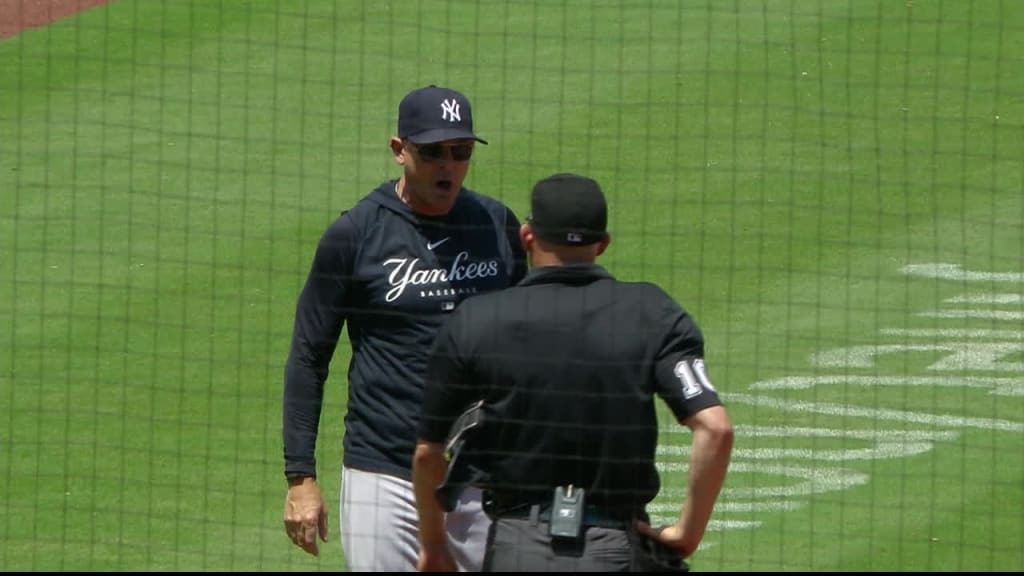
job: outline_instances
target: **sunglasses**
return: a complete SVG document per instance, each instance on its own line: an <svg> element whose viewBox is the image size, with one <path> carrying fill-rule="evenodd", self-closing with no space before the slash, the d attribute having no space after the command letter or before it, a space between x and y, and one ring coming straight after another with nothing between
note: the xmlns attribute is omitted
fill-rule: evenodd
<svg viewBox="0 0 1024 576"><path fill-rule="evenodd" d="M445 150L449 150L451 159L457 162L462 162L467 161L471 158L474 146L470 143L447 145L436 143L419 145L410 143L416 151L417 155L424 161L429 162L437 162L446 158Z"/></svg>

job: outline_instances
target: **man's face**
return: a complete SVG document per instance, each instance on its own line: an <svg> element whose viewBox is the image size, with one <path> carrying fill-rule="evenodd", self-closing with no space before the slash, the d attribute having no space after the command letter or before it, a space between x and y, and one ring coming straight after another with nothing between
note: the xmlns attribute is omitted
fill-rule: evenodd
<svg viewBox="0 0 1024 576"><path fill-rule="evenodd" d="M453 202L461 188L469 167L469 161L473 151L475 142L470 139L461 139L428 144L416 144L408 140L401 140L402 148L399 162L404 166L407 183L412 186L410 192L419 196L419 200L431 204L440 204Z"/></svg>

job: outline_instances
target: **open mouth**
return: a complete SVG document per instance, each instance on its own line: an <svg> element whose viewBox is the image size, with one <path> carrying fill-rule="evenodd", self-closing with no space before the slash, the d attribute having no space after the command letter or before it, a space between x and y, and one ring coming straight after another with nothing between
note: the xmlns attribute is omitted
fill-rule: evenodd
<svg viewBox="0 0 1024 576"><path fill-rule="evenodd" d="M435 187L440 190L448 192L452 191L453 185L453 181L445 179L440 179L435 181Z"/></svg>

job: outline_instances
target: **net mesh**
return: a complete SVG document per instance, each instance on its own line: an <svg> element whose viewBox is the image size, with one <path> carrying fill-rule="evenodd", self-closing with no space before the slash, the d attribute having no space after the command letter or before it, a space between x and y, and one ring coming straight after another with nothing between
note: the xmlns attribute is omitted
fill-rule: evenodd
<svg viewBox="0 0 1024 576"><path fill-rule="evenodd" d="M1024 4L1010 0L523 1L513 0L278 1L0 0L0 570L337 570L345 566L336 519L349 347L341 342L327 387L317 455L333 532L316 559L290 544L282 528L281 390L295 304L320 233L342 211L398 171L387 149L401 96L431 82L458 88L472 99L478 133L491 142L474 156L467 186L502 200L524 217L532 183L554 172L579 172L599 179L608 195L614 245L599 262L620 279L657 282L694 315L707 337L707 365L738 429L731 469L707 534L691 565L700 570L1024 570L1024 266ZM649 509L657 521L672 522L684 497L690 435L664 412L658 459L664 488Z"/></svg>

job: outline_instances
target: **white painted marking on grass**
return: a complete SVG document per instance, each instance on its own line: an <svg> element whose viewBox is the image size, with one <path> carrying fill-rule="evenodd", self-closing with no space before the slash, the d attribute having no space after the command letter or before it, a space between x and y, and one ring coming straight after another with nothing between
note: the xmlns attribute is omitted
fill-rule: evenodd
<svg viewBox="0 0 1024 576"><path fill-rule="evenodd" d="M883 336L897 336L917 338L952 339L962 339L966 338L989 339L1024 340L1024 331L985 329L910 329L891 328L879 330Z"/></svg>
<svg viewBox="0 0 1024 576"><path fill-rule="evenodd" d="M938 430L858 429L839 429L779 426L764 426L739 424L734 426L735 436L742 437L752 436L761 437L804 438L843 438L870 441L882 439L893 442L920 441L950 441L955 439L959 436L959 432ZM689 434L689 430L677 423L660 428L661 433L682 433ZM662 448L671 449L675 447L659 447L659 453Z"/></svg>
<svg viewBox="0 0 1024 576"><path fill-rule="evenodd" d="M727 530L748 529L754 529L759 527L762 523L758 521L718 520L713 519L709 521L706 530L708 532L719 532ZM650 525L655 526L661 526L673 524L679 519L675 516L650 515ZM705 539L698 545L698 552L716 546L718 542L711 542ZM717 512L718 507L714 508Z"/></svg>
<svg viewBox="0 0 1024 576"><path fill-rule="evenodd" d="M756 512L794 511L802 506L799 502L784 500L777 501L759 502L717 502L714 508L715 512L741 512L745 513ZM662 490L661 496L668 498L670 502L651 504L647 506L647 511L651 514L673 514L678 515L685 495L685 490L672 489L670 490Z"/></svg>
<svg viewBox="0 0 1024 576"><path fill-rule="evenodd" d="M819 462L843 462L907 457L931 451L937 442L954 440L960 435L955 429L974 428L1024 433L1024 422L950 414L935 414L821 402L811 402L749 394L721 393L723 401L794 412L830 415L838 426L847 425L846 418L866 419L868 424L886 421L926 425L940 430L843 429L736 425L737 444L733 451L729 477L745 473L758 475L756 487L740 486L734 481L723 488L715 513L754 515L767 512L795 510L801 506L798 498L867 484L870 476L852 469L815 465ZM880 331L884 337L931 340L859 346L823 351L810 356L812 365L828 368L875 368L879 355L901 353L941 353L927 369L935 371L995 371L1024 373L1024 364L1016 356L1024 351L1024 331L1008 325L1006 330L953 328L891 328ZM986 389L998 396L1024 396L1024 377L938 376L835 375L788 377L756 382L749 387L754 390L806 390L818 385L961 388ZM966 308L921 312L917 316L945 319L972 319L1017 322L1024 320L1024 311L1000 309L996 306L1024 304L1024 294L1015 292L981 293L972 291L943 301ZM899 270L907 275L965 282L1000 282L1024 284L1024 274L1015 272L985 272L966 270L957 264L934 263L906 265ZM660 461L656 467L663 472L687 472L692 448L684 441L683 445L664 445L657 448ZM670 501L649 506L653 521L675 523L679 505L686 499L686 487L663 488L659 496ZM762 525L759 520L712 520L708 531L752 529ZM689 434L689 430L676 424L661 428L662 434ZM839 439L843 442L811 442L807 439ZM810 461L807 466L792 466L790 461Z"/></svg>
<svg viewBox="0 0 1024 576"><path fill-rule="evenodd" d="M920 277L973 282L1001 282L1024 283L1024 273L1010 272L984 272L964 270L959 264L945 263L928 263L926 264L914 264L903 266L899 271L905 274Z"/></svg>
<svg viewBox="0 0 1024 576"><path fill-rule="evenodd" d="M752 488L724 487L721 493L723 500L747 498L782 497L801 497L840 490L867 483L869 476L860 472L842 468L833 468L817 466L807 467L772 465L763 463L731 462L728 474L733 475L741 473L754 473L795 478L802 481L793 484L774 486L760 486ZM686 471L688 465L673 463L660 463L656 466L660 472L677 472Z"/></svg>
<svg viewBox="0 0 1024 576"><path fill-rule="evenodd" d="M746 529L754 529L763 524L759 521L718 520L711 519L707 526L707 531L720 531Z"/></svg>
<svg viewBox="0 0 1024 576"><path fill-rule="evenodd" d="M778 461L784 459L792 459L830 461L868 460L877 459L888 459L911 456L932 450L933 444L929 442L921 442L900 444L892 442L880 442L873 447L849 449L795 448L761 448L753 449L733 448L732 459L763 460ZM671 446L665 453L676 456L689 456L690 451L689 447L681 447Z"/></svg>
<svg viewBox="0 0 1024 576"><path fill-rule="evenodd" d="M887 459L911 456L929 451L937 441L953 441L960 435L954 431L906 430L844 430L798 427L776 427L737 425L735 431L736 438L783 438L789 440L800 438L825 438L858 440L872 443L872 447L847 449L817 448L735 448L732 453L733 460L779 460L785 458L836 461ZM687 445L666 444L657 446L657 454L686 460L691 452L691 447ZM686 432L680 425L673 429L665 428L664 432Z"/></svg>
<svg viewBox="0 0 1024 576"><path fill-rule="evenodd" d="M933 443L914 443L899 445L888 443L883 443L871 448L836 450L781 448L776 449L738 450L737 457L743 457L755 460L766 460L777 461L783 459L796 459L826 461L838 461L888 459L911 456L927 452L933 448Z"/></svg>
<svg viewBox="0 0 1024 576"><path fill-rule="evenodd" d="M823 492L837 491L866 483L870 476L845 468L785 466L773 463L783 459L804 459L816 461L850 461L909 456L926 452L934 448L934 442L955 440L959 433L946 430L903 430L891 429L869 430L846 430L825 428L741 425L735 426L736 438L785 439L840 439L874 443L873 447L858 449L809 449L787 448L734 449L730 471L730 477L743 473L754 473L800 480L791 484L783 480L782 485L751 488L725 488L715 510L719 513L750 513L795 510L801 506L800 502L779 497L800 497ZM687 472L690 446L665 444L658 447L658 456L680 461L658 463L657 468L662 472ZM685 488L664 487L658 497L668 501L648 506L651 513L675 513L686 496ZM683 434L688 432L683 426L673 425L661 429L664 433Z"/></svg>
<svg viewBox="0 0 1024 576"><path fill-rule="evenodd" d="M1024 352L1024 342L944 342L946 343L924 344L862 345L824 351L812 354L810 358L811 365L833 368L874 368L876 356L896 353L915 352L948 352L946 356L929 366L928 370L945 371L960 371L967 370L1024 372L1024 362L1000 362L1003 358Z"/></svg>
<svg viewBox="0 0 1024 576"><path fill-rule="evenodd" d="M1017 304L1024 303L1024 294L1012 293L984 293L982 294L967 294L954 297L945 300L945 302L950 303L983 304L991 305L996 304Z"/></svg>
<svg viewBox="0 0 1024 576"><path fill-rule="evenodd" d="M869 475L857 471L843 468L833 468L817 466L809 467L778 465L768 465L761 463L733 462L730 466L730 473L754 473L799 478L802 482L786 486L762 486L750 488L724 487L721 493L724 499L745 498L757 498L769 496L799 497L841 490L868 483Z"/></svg>
<svg viewBox="0 0 1024 576"><path fill-rule="evenodd" d="M894 429L884 430L854 429L850 430L821 428L777 426L758 426L741 424L735 427L737 434L744 436L775 437L790 438L796 437L815 438L845 438L863 440L877 440L882 439L893 442L916 441L948 441L956 438L960 435L954 431L926 430L902 430Z"/></svg>
<svg viewBox="0 0 1024 576"><path fill-rule="evenodd" d="M756 390L792 390L809 389L818 385L841 386L851 385L860 386L877 386L894 387L898 386L917 387L982 388L991 388L990 394L1000 396L1024 396L1024 379L1007 377L962 377L944 376L926 377L904 376L810 376L806 377L787 377L755 382L749 388Z"/></svg>
<svg viewBox="0 0 1024 576"><path fill-rule="evenodd" d="M1024 320L1024 312L1020 312L1003 310L979 310L957 309L955 310L933 311L919 312L917 316L950 319L981 319L1011 321L1019 321Z"/></svg>
<svg viewBox="0 0 1024 576"><path fill-rule="evenodd" d="M942 415L886 409L878 409L831 403L807 402L772 398L764 396L735 393L720 394L727 403L732 402L787 411L823 414L845 418L860 417L872 420L886 420L917 423L939 427L972 428L1013 432L1024 432L1024 423L999 419L978 418L954 415Z"/></svg>

